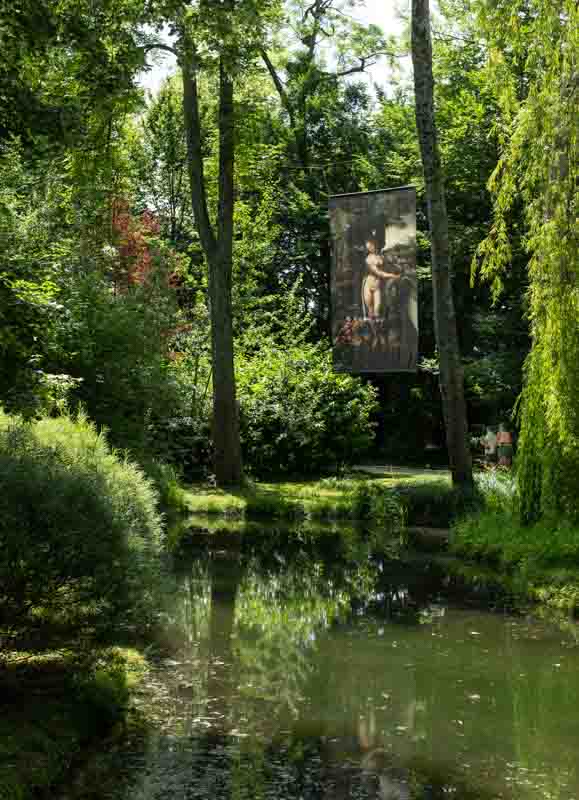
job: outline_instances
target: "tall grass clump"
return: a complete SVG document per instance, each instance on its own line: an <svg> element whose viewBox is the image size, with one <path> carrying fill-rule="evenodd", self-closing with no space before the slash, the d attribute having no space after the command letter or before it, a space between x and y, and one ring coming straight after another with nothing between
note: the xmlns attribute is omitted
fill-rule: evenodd
<svg viewBox="0 0 579 800"><path fill-rule="evenodd" d="M436 481L404 483L398 486L397 491L405 511L405 515L408 525L447 528L451 526L455 520L478 507L480 502L480 494L478 489L467 493L452 486L448 480L441 479Z"/></svg>
<svg viewBox="0 0 579 800"><path fill-rule="evenodd" d="M180 474L172 464L156 459L142 459L139 464L145 475L152 483L159 499L159 506L165 516L174 517L188 510L186 491L182 487Z"/></svg>
<svg viewBox="0 0 579 800"><path fill-rule="evenodd" d="M367 520L387 526L393 532L398 532L403 528L405 521L405 510L399 494L395 491L387 489L370 481L361 481L354 486L351 496L352 503L351 510L351 517L357 520Z"/></svg>
<svg viewBox="0 0 579 800"><path fill-rule="evenodd" d="M516 482L512 472L500 469L494 469L476 474L476 487L485 509L491 509L503 512L509 512L516 501Z"/></svg>
<svg viewBox="0 0 579 800"><path fill-rule="evenodd" d="M9 642L24 637L26 641L48 647L55 638L90 647L96 642L105 643L146 620L152 607L155 579L159 569L162 526L156 490L136 465L110 449L103 434L81 414L76 418L42 419L34 423L0 414L0 630Z"/></svg>
<svg viewBox="0 0 579 800"><path fill-rule="evenodd" d="M579 526L573 518L546 515L533 524L525 524L521 516L517 484L512 475L497 470L478 476L477 482L484 506L478 513L462 517L456 522L452 546L455 552L468 561L482 563L495 570L495 579L523 598L539 600L553 606L569 609L579 609Z"/></svg>

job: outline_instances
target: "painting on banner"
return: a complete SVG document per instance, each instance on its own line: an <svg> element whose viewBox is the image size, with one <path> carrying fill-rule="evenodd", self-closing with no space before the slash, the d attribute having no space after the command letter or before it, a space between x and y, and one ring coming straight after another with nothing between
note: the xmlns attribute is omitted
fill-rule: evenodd
<svg viewBox="0 0 579 800"><path fill-rule="evenodd" d="M416 263L416 196L414 186L394 189L332 196L329 202L333 247L331 290L332 294L332 326L334 365L335 371L356 373L407 372L416 370L418 345L418 317Z"/></svg>

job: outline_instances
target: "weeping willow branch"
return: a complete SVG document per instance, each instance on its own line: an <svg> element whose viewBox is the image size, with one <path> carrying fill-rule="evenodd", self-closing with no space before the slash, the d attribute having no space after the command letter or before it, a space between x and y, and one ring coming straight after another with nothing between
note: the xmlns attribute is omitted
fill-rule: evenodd
<svg viewBox="0 0 579 800"><path fill-rule="evenodd" d="M490 46L488 73L501 106L505 128L501 157L488 185L494 199L494 224L486 239L480 244L473 269L492 283L496 297L501 293L503 275L509 269L511 258L509 218L516 203L523 201L529 284L527 301L533 346L526 364L525 383L519 407L520 433L518 472L522 519L530 523L542 515L577 514L576 498L579 493L579 262L579 229L577 215L577 133L576 114L579 98L579 11L575 0L553 3L549 0L526 0L527 18L525 26L515 24L523 1L519 1L500 9L481 4L479 17Z"/></svg>

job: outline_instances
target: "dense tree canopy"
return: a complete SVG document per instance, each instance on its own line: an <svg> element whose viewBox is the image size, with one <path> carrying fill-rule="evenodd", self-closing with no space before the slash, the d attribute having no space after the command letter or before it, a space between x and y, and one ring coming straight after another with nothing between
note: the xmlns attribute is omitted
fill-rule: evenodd
<svg viewBox="0 0 579 800"><path fill-rule="evenodd" d="M418 192L418 263L420 318L420 368L417 374L369 377L379 399L373 448L394 458L445 459L425 198L405 35L397 37L357 21L355 4L332 0L230 3L126 0L96 5L77 0L43 6L23 0L0 6L1 67L0 136L0 365L2 405L31 413L60 404L66 388L69 406L81 400L96 423L109 427L115 443L148 454L161 439L169 454L191 445L187 469L205 469L210 451L209 400L217 381L209 347L209 312L216 313L215 275L231 288L231 331L239 375L255 374L261 354L283 347L291 314L303 335L303 359L315 358L318 370L329 343L330 239L326 201L329 195L414 183ZM553 501L553 486L561 484L570 498L578 437L578 397L576 175L577 11L573 2L448 0L440 3L433 24L435 103L452 251L452 285L471 427L508 423L526 378L520 410L522 475L531 516L569 500ZM144 97L137 79L160 48L177 54L175 72L154 96ZM387 81L378 89L366 77L380 63ZM196 118L183 116L183 103L194 89ZM241 404L255 416L260 405L246 397Z"/></svg>

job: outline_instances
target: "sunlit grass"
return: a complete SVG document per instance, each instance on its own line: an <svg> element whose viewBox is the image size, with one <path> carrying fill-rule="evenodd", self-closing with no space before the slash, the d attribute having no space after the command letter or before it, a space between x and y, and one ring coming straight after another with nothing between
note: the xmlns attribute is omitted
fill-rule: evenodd
<svg viewBox="0 0 579 800"><path fill-rule="evenodd" d="M187 487L186 494L187 507L190 513L236 517L268 517L280 519L365 519L386 511L376 508L383 498L395 499L415 489L423 493L445 496L451 489L450 479L447 475L415 473L410 472L404 473L394 473L380 477L358 473L344 478L322 478L318 479L253 482L242 488L229 491L215 488L206 484L197 484Z"/></svg>

